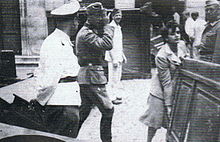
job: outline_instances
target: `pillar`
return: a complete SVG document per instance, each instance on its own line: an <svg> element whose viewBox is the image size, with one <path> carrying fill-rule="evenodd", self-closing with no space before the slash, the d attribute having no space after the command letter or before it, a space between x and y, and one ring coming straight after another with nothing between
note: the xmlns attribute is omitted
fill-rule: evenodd
<svg viewBox="0 0 220 142"><path fill-rule="evenodd" d="M45 0L20 0L20 9L21 15L20 13L21 21L21 31L22 51L22 55L30 56L39 55L41 44L48 34L47 23L46 13L45 6Z"/></svg>

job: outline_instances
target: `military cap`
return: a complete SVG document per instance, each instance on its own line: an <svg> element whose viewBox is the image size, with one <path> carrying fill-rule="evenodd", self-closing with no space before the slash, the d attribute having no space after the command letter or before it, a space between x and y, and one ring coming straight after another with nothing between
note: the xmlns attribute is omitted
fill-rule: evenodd
<svg viewBox="0 0 220 142"><path fill-rule="evenodd" d="M184 10L182 14L185 15L190 15L190 12L186 10L185 11Z"/></svg>
<svg viewBox="0 0 220 142"><path fill-rule="evenodd" d="M121 10L119 9L114 8L111 14L111 16L117 15L116 14L121 12Z"/></svg>
<svg viewBox="0 0 220 142"><path fill-rule="evenodd" d="M71 15L75 13L80 9L80 5L78 1L76 0L71 0L71 2L69 3L67 3L51 11L51 15L58 16L60 16Z"/></svg>
<svg viewBox="0 0 220 142"><path fill-rule="evenodd" d="M87 6L86 9L86 13L89 15L95 15L99 13L101 13L106 10L104 9L102 3L98 2L94 2L96 3L93 3Z"/></svg>
<svg viewBox="0 0 220 142"><path fill-rule="evenodd" d="M212 5L220 5L218 0L207 0L206 3L206 7Z"/></svg>

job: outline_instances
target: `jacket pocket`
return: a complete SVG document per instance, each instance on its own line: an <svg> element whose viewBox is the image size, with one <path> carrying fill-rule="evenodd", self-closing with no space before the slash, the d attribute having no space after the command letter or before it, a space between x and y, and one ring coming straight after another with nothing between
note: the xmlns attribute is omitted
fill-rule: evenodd
<svg viewBox="0 0 220 142"><path fill-rule="evenodd" d="M92 84L106 84L107 82L107 80L104 74L104 70L102 66L89 66L87 70L87 75L88 81Z"/></svg>

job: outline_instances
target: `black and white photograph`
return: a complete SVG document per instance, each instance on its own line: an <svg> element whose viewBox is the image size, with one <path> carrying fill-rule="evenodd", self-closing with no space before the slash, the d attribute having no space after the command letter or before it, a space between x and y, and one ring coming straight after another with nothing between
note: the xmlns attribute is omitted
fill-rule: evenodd
<svg viewBox="0 0 220 142"><path fill-rule="evenodd" d="M220 142L220 0L215 0L0 0L0 142Z"/></svg>

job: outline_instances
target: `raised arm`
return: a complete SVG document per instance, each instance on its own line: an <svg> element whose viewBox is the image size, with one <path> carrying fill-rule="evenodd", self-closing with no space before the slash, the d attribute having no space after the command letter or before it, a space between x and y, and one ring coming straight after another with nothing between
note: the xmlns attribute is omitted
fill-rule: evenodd
<svg viewBox="0 0 220 142"><path fill-rule="evenodd" d="M84 38L84 42L85 41L93 47L98 49L105 50L111 50L113 45L112 43L112 39L114 34L114 27L107 25L103 28L103 32L102 34L98 34L91 30L89 30L89 31Z"/></svg>

